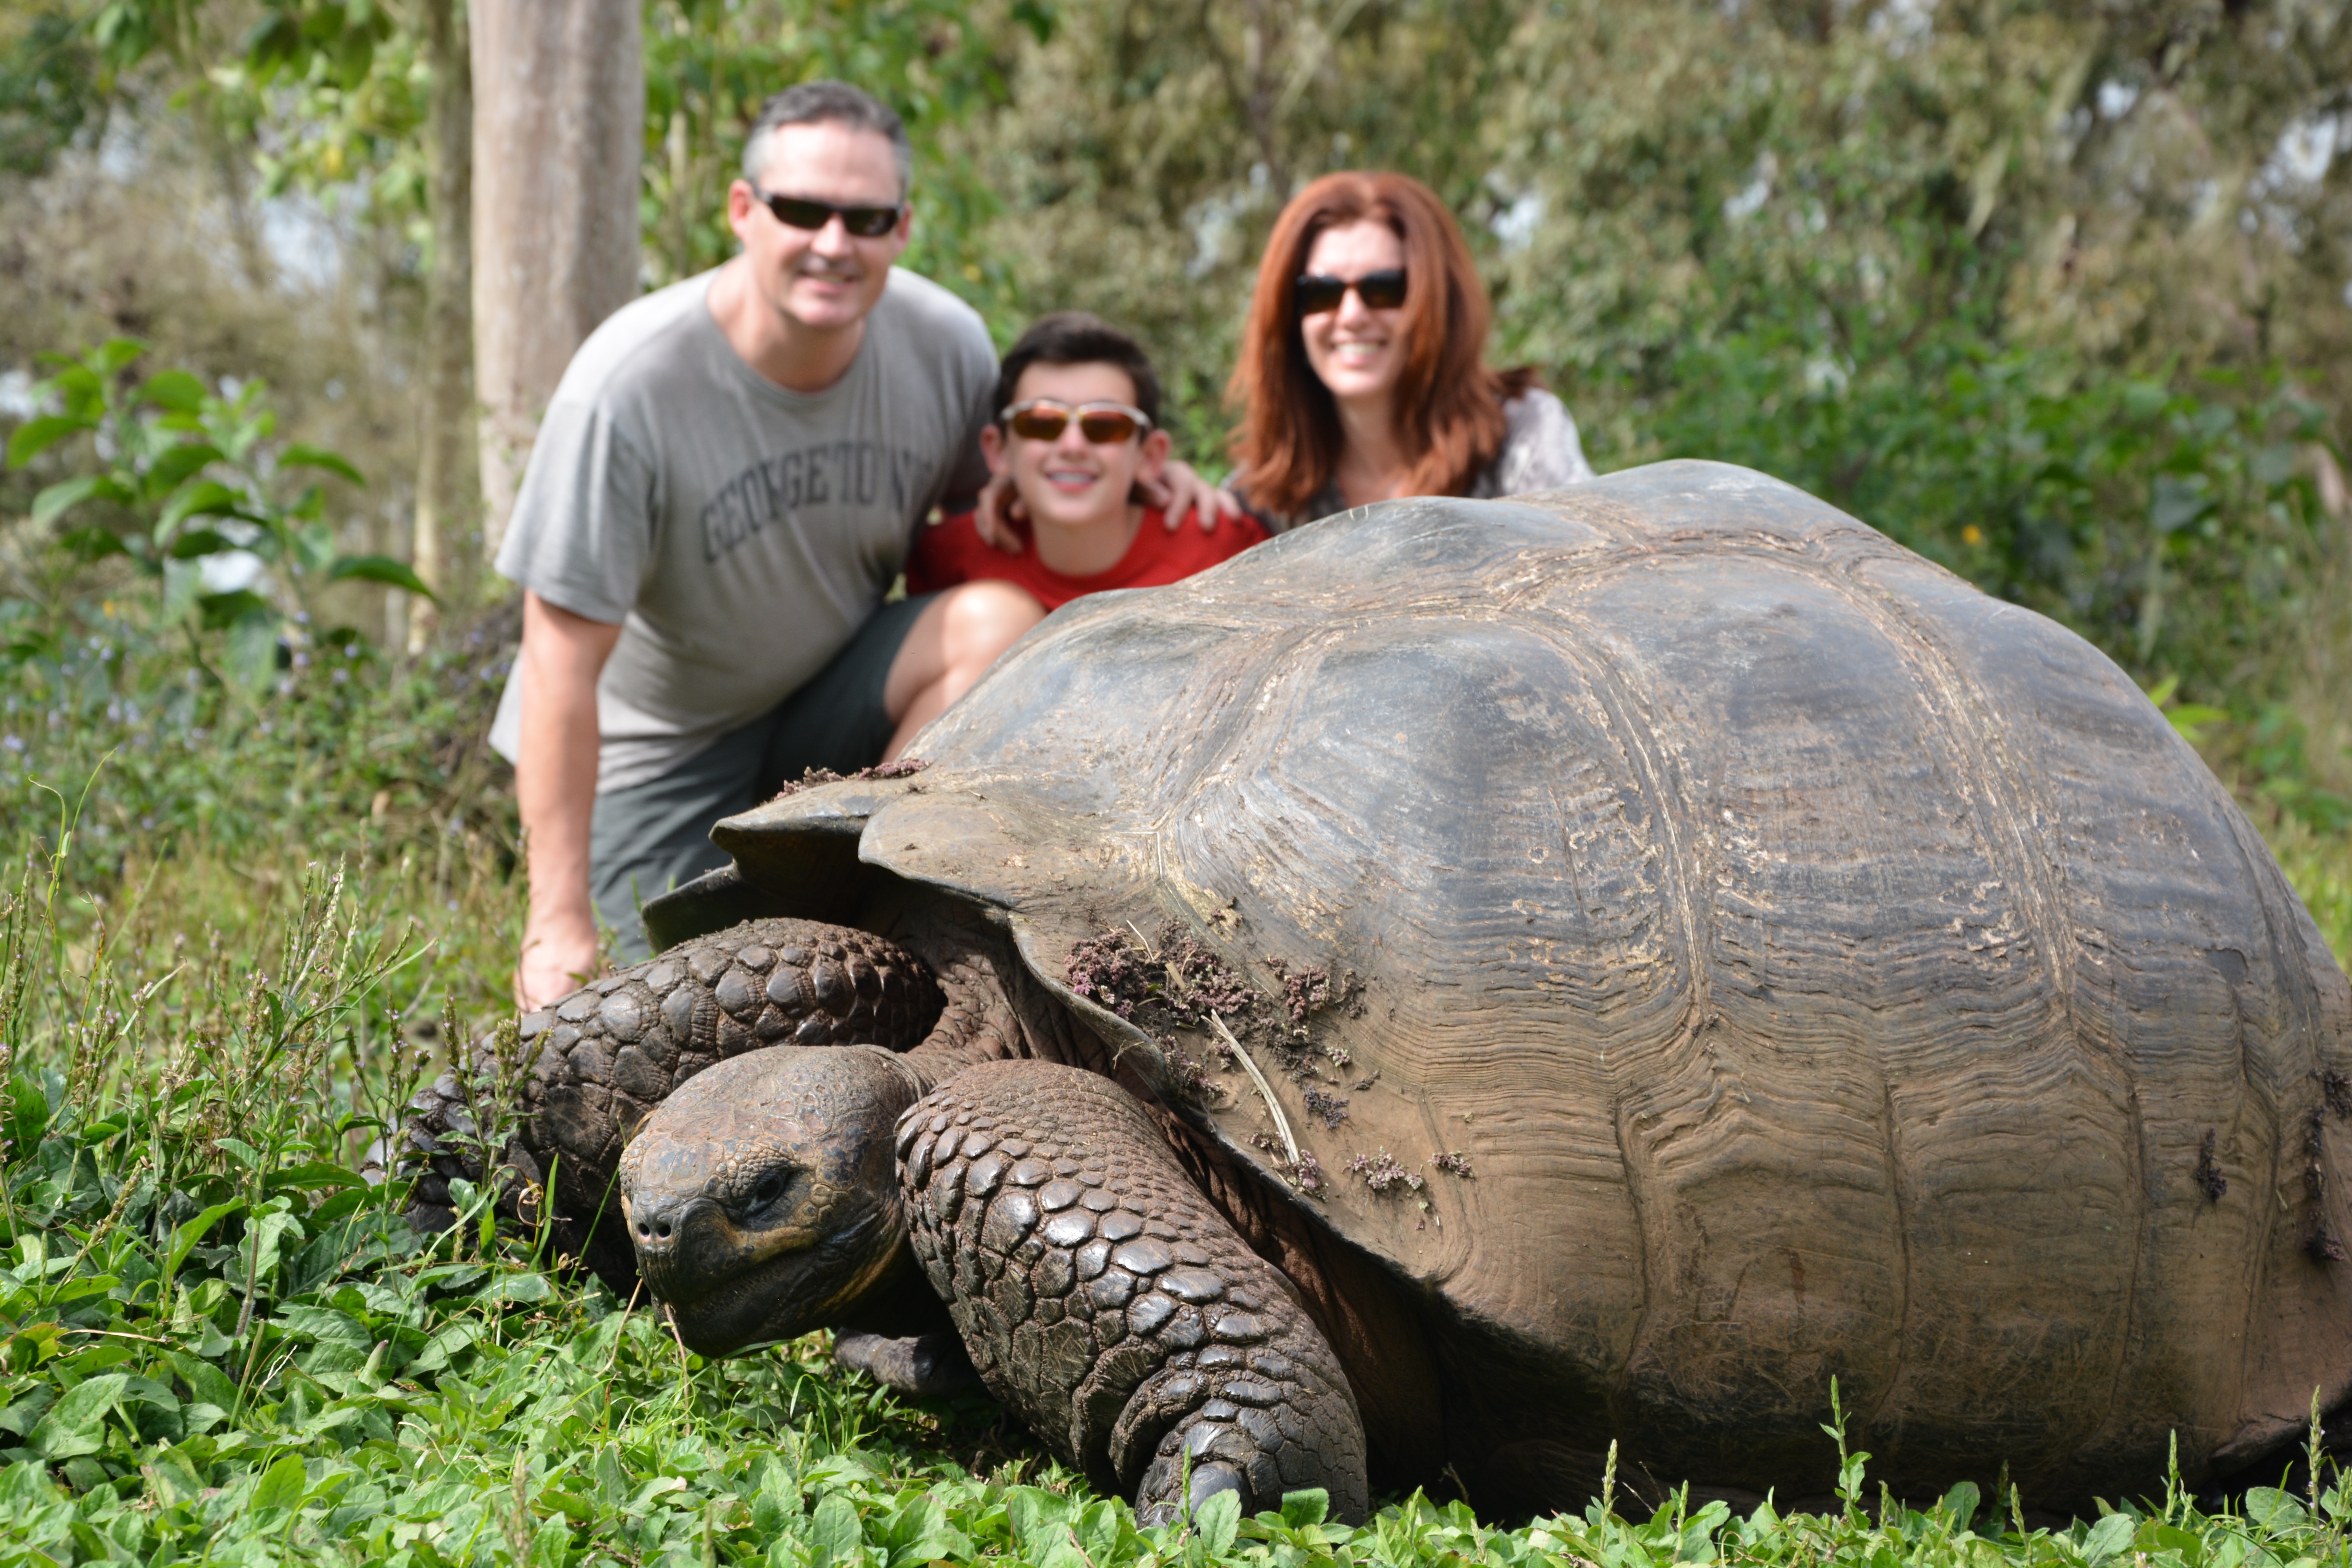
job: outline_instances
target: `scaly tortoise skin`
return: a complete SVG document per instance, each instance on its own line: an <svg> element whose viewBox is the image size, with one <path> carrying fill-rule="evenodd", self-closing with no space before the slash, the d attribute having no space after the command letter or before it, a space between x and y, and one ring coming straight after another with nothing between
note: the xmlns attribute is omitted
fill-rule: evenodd
<svg viewBox="0 0 2352 1568"><path fill-rule="evenodd" d="M2120 670L2071 633L1978 591L1794 489L1722 465L1673 462L1531 500L1391 502L1297 531L1180 585L1066 606L917 742L925 772L793 792L714 831L736 864L647 908L657 939L685 939L747 917L790 917L887 939L937 980L940 1023L859 1049L758 1048L684 1081L628 1142L619 1176L639 1261L689 1344L713 1352L831 1324L848 1360L907 1387L942 1382L958 1340L993 1392L1063 1458L1160 1510L1230 1487L1252 1508L1308 1483L1360 1514L1371 1482L1458 1487L1499 1514L1580 1503L1616 1441L1622 1479L1688 1478L1720 1495L1826 1490L1832 1377L1874 1474L1909 1496L2007 1471L2030 1503L2063 1509L2158 1487L2172 1435L2189 1481L2273 1451L2352 1383L2344 1170L2352 996L2305 913L2229 796ZM1118 931L1158 963L1192 943L1243 1037L1107 994L1101 958ZM557 1201L582 1214L645 1096L612 1088Z"/></svg>

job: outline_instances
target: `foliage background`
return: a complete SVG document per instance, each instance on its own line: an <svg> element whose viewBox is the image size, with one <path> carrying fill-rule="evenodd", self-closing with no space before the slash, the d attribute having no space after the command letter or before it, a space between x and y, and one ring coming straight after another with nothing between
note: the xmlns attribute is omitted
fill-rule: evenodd
<svg viewBox="0 0 2352 1568"><path fill-rule="evenodd" d="M494 594L463 595L417 649L393 577L331 579L326 562L406 557L426 393L424 0L19 0L0 9L0 439L65 405L38 354L135 338L107 374L122 406L175 366L223 409L276 409L244 468L310 539L247 589L272 606L275 647L174 592L163 558L96 552L70 529L163 540L169 495L142 478L183 431L70 434L0 474L0 842L32 852L1 942L0 1560L532 1562L920 1562L925 1551L1098 1568L1131 1561L1862 1562L2283 1564L2342 1558L2346 1496L2301 1481L2221 1512L2152 1482L2147 1508L2054 1531L1999 1510L1869 1510L1741 1521L1685 1499L1506 1533L1423 1503L1353 1537L1300 1517L1152 1540L969 1409L914 1408L823 1373L811 1347L717 1368L679 1361L645 1314L549 1285L525 1237L422 1257L315 1167L348 1162L404 1081L498 1016L520 906L508 780L480 742L514 633ZM652 287L724 258L719 197L756 102L789 80L831 72L867 83L907 111L919 144L916 266L962 291L1003 340L1045 309L1087 307L1138 330L1160 363L1185 454L1214 468L1228 416L1220 398L1261 239L1287 193L1328 168L1392 165L1428 180L1459 214L1498 302L1497 362L1535 363L1576 412L1601 469L1685 454L1747 462L1817 491L1988 588L2065 620L2125 664L2237 789L2340 954L2352 952L2352 520L2342 468L2352 385L2352 5L2344 0L647 0L642 277ZM130 471L124 500L36 521L42 489L98 471ZM307 446L355 465L297 498L289 474Z"/></svg>

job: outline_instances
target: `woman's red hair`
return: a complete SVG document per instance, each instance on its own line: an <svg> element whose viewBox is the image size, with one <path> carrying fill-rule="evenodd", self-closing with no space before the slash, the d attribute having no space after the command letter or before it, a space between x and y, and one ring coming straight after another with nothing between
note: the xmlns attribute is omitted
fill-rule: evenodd
<svg viewBox="0 0 2352 1568"><path fill-rule="evenodd" d="M1327 229L1367 219L1385 223L1402 241L1409 283L1402 311L1406 354L1395 395L1399 440L1411 465L1408 494L1462 494L1499 453L1507 432L1503 403L1535 384L1532 371L1497 373L1482 362L1492 309L1458 224L1435 194L1419 181L1394 172L1349 172L1331 174L1311 183L1283 209L1266 245L1227 403L1242 413L1228 447L1252 506L1279 516L1296 515L1331 480L1344 444L1333 398L1307 359L1295 302L1296 284L1317 237Z"/></svg>

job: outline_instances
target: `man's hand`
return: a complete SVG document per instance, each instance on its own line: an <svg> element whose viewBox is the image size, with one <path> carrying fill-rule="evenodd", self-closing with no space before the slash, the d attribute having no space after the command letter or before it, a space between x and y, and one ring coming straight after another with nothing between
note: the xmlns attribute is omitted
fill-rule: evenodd
<svg viewBox="0 0 2352 1568"><path fill-rule="evenodd" d="M518 1005L526 1012L553 1004L594 976L601 968L601 945L592 912L583 910L541 910L535 898L524 933L520 958L515 973L514 987Z"/></svg>
<svg viewBox="0 0 2352 1568"><path fill-rule="evenodd" d="M517 1002L526 1012L555 1002L598 971L601 960L589 883L589 847L601 740L596 706L596 681L619 637L620 626L574 615L527 591L518 679L522 682L520 739L516 763L516 781L530 887L530 908L514 984Z"/></svg>
<svg viewBox="0 0 2352 1568"><path fill-rule="evenodd" d="M1222 515L1238 519L1247 514L1240 500L1234 493L1205 481L1189 464L1170 458L1157 484L1147 482L1141 487L1148 505L1164 510L1164 527L1174 532L1188 513L1195 515L1202 532L1213 532ZM1012 520L1026 514L1008 475L993 476L978 495L974 513L975 530L982 541L1007 555L1019 555L1024 548L1018 533L1009 525Z"/></svg>

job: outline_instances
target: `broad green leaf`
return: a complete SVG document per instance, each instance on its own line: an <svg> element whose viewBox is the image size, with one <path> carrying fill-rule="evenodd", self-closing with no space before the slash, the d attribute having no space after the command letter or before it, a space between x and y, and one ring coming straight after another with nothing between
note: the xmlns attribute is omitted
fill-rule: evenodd
<svg viewBox="0 0 2352 1568"><path fill-rule="evenodd" d="M248 1169L257 1172L264 1170L267 1161L261 1151L243 1140L225 1135L215 1140L215 1147L231 1155Z"/></svg>
<svg viewBox="0 0 2352 1568"><path fill-rule="evenodd" d="M242 1211L245 1205L242 1200L235 1200L210 1206L176 1228L173 1248L166 1258L163 1272L167 1277L175 1275L189 1252L222 1220Z"/></svg>
<svg viewBox="0 0 2352 1568"><path fill-rule="evenodd" d="M44 1304L49 1307L56 1307L105 1294L120 1282L113 1275L101 1276L83 1276L60 1284L45 1296ZM109 1350L120 1347L101 1347Z"/></svg>
<svg viewBox="0 0 2352 1568"><path fill-rule="evenodd" d="M438 603L437 596L410 567L387 555L341 556L328 572L329 580L355 579L380 583L401 588Z"/></svg>
<svg viewBox="0 0 2352 1568"><path fill-rule="evenodd" d="M118 1113L92 1122L83 1127L75 1137L85 1147L92 1147L106 1142L120 1135L129 1124L128 1118Z"/></svg>
<svg viewBox="0 0 2352 1568"><path fill-rule="evenodd" d="M169 560L198 560L208 555L224 553L237 547L219 531L206 528L186 528L174 534L165 553Z"/></svg>
<svg viewBox="0 0 2352 1568"><path fill-rule="evenodd" d="M147 379L139 391L139 401L181 413L194 412L201 406L205 394L203 384L193 374L184 370L166 369Z"/></svg>
<svg viewBox="0 0 2352 1568"><path fill-rule="evenodd" d="M2303 1523L2305 1517L2302 1505L2294 1497L2282 1490L2269 1488L2254 1488L2246 1492L2244 1502L2245 1515L2258 1523L2273 1530L2288 1528Z"/></svg>
<svg viewBox="0 0 2352 1568"><path fill-rule="evenodd" d="M304 1496L307 1479L304 1463L298 1455L289 1454L278 1460L262 1477L249 1500L249 1506L257 1510L267 1509L290 1510L299 1507Z"/></svg>
<svg viewBox="0 0 2352 1568"><path fill-rule="evenodd" d="M11 435L7 450L7 462L10 467L21 467L43 450L71 435L96 427L96 420L67 415L37 416L23 423Z"/></svg>
<svg viewBox="0 0 2352 1568"><path fill-rule="evenodd" d="M364 1351L375 1342L366 1328L351 1315L331 1308L310 1305L297 1305L282 1308L277 1318L291 1333L324 1343L336 1343Z"/></svg>
<svg viewBox="0 0 2352 1568"><path fill-rule="evenodd" d="M293 556L303 572L326 572L337 559L333 529L322 521L312 521L290 531Z"/></svg>
<svg viewBox="0 0 2352 1568"><path fill-rule="evenodd" d="M1979 1491L1974 1483L1963 1480L1955 1484L1945 1495L1937 1507L1953 1530L1961 1531L1970 1528L1979 1505Z"/></svg>
<svg viewBox="0 0 2352 1568"><path fill-rule="evenodd" d="M971 1542L950 1524L940 1500L927 1493L913 1497L891 1516L883 1531L879 1543L886 1549L887 1568L905 1568L942 1559L965 1559L971 1555Z"/></svg>
<svg viewBox="0 0 2352 1568"><path fill-rule="evenodd" d="M553 1291L545 1277L536 1272L524 1271L503 1274L494 1279L477 1298L481 1301L526 1304L545 1301L552 1297Z"/></svg>
<svg viewBox="0 0 2352 1568"><path fill-rule="evenodd" d="M90 356L90 367L102 375L112 375L147 351L149 345L142 341L126 337L119 337L108 341Z"/></svg>
<svg viewBox="0 0 2352 1568"><path fill-rule="evenodd" d="M236 1403L236 1385L227 1375L208 1361L177 1351L169 1353L173 1370L195 1399L226 1408Z"/></svg>
<svg viewBox="0 0 2352 1568"><path fill-rule="evenodd" d="M2200 741L2205 730L2214 724L2226 721L2230 716L2226 711L2208 705L2199 704L2183 704L2165 710L2165 715L2177 733L2193 744Z"/></svg>
<svg viewBox="0 0 2352 1568"><path fill-rule="evenodd" d="M632 1515L646 1513L657 1498L687 1489L688 1483L681 1478L674 1476L660 1476L644 1484L625 1506L623 1511Z"/></svg>
<svg viewBox="0 0 2352 1568"><path fill-rule="evenodd" d="M569 1555L572 1521L565 1513L557 1510L541 1521L532 1538L528 1552L530 1568L564 1568Z"/></svg>
<svg viewBox="0 0 2352 1568"><path fill-rule="evenodd" d="M247 610L230 625L226 665L230 677L249 690L260 690L276 673L279 616L265 605ZM253 600L256 596L247 593L222 597ZM206 619L211 619L211 602L205 603Z"/></svg>
<svg viewBox="0 0 2352 1568"><path fill-rule="evenodd" d="M94 527L74 529L60 536L60 542L85 562L93 562L116 553L137 555L130 542L106 529Z"/></svg>
<svg viewBox="0 0 2352 1568"><path fill-rule="evenodd" d="M471 1346L480 1338L480 1325L471 1322L459 1322L446 1327L434 1335L426 1347L412 1364L412 1370L420 1373L439 1371L448 1366L454 1357ZM660 1490L673 1489L653 1483ZM683 1481L676 1481L677 1486L684 1486Z"/></svg>
<svg viewBox="0 0 2352 1568"><path fill-rule="evenodd" d="M1057 1542L1066 1542L1066 1525L1071 1511L1070 1499L1033 1487L1018 1486L1009 1489L1005 1500L1008 1520L1012 1526L1016 1542L1031 1560L1040 1563Z"/></svg>
<svg viewBox="0 0 2352 1568"><path fill-rule="evenodd" d="M183 489L164 509L158 524L158 532L169 532L190 516L217 516L240 517L244 515L239 507L243 498L240 493L215 480L198 480Z"/></svg>
<svg viewBox="0 0 2352 1568"><path fill-rule="evenodd" d="M356 485L364 486L365 481L360 471L345 458L330 450L307 444L297 443L289 446L278 454L278 465L280 468L309 468L323 469L338 474Z"/></svg>
<svg viewBox="0 0 2352 1568"><path fill-rule="evenodd" d="M27 1438L26 1446L49 1461L99 1452L102 1445L102 1425L105 1413L121 1398L130 1380L127 1373L112 1373L86 1379L71 1387L53 1405Z"/></svg>
<svg viewBox="0 0 2352 1568"><path fill-rule="evenodd" d="M1212 1556L1222 1555L1231 1548L1237 1533L1241 1514L1241 1500L1238 1493L1231 1489L1215 1493L1192 1510L1192 1524L1203 1548Z"/></svg>
<svg viewBox="0 0 2352 1568"><path fill-rule="evenodd" d="M367 1183L355 1173L335 1164L314 1160L279 1168L269 1173L265 1179L265 1189L272 1193L287 1190L354 1189L366 1190Z"/></svg>
<svg viewBox="0 0 2352 1568"><path fill-rule="evenodd" d="M28 1156L36 1151L50 1122L51 1106L38 1081L27 1071L18 1071L9 1082L10 1110L5 1131L9 1142L11 1159Z"/></svg>
<svg viewBox="0 0 2352 1568"><path fill-rule="evenodd" d="M811 1568L831 1568L835 1564L855 1560L865 1538L856 1508L843 1493L828 1493L817 1505L807 1521L805 1539L809 1544Z"/></svg>
<svg viewBox="0 0 2352 1568"><path fill-rule="evenodd" d="M45 527L73 507L91 499L125 500L121 488L110 475L100 474L84 476L45 488L36 497L29 515L35 527Z"/></svg>
<svg viewBox="0 0 2352 1568"><path fill-rule="evenodd" d="M167 494L220 458L218 450L206 442L189 442L172 447L155 459L145 476L146 490L151 497Z"/></svg>
<svg viewBox="0 0 2352 1568"><path fill-rule="evenodd" d="M2090 1530L2083 1542L2084 1562L2093 1568L2112 1559L2130 1546L2138 1531L2139 1521L2130 1513L2117 1512L2100 1519Z"/></svg>
<svg viewBox="0 0 2352 1568"><path fill-rule="evenodd" d="M1285 1524L1294 1528L1321 1524L1328 1514L1329 1502L1328 1491L1323 1489L1308 1489L1284 1494L1279 1512Z"/></svg>
<svg viewBox="0 0 2352 1568"><path fill-rule="evenodd" d="M247 1253L259 1277L267 1279L274 1274L289 1239L298 1245L305 1238L306 1232L300 1221L288 1211L262 1212L253 1223L248 1234ZM271 1201L282 1204L288 1200L280 1198Z"/></svg>

